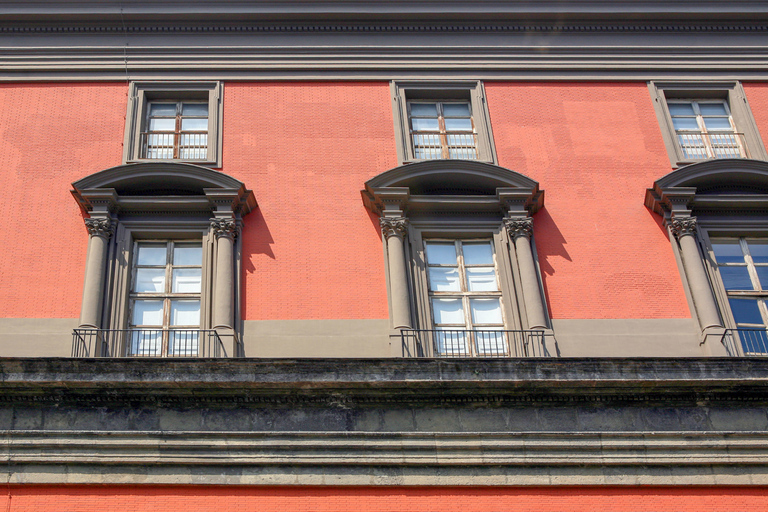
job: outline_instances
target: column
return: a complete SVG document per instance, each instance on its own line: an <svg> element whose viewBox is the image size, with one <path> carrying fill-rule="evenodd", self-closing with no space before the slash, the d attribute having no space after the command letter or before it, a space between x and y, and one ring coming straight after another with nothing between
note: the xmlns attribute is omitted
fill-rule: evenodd
<svg viewBox="0 0 768 512"><path fill-rule="evenodd" d="M380 219L382 233L386 240L389 270L390 295L392 311L392 319L395 329L411 328L410 299L404 247L404 238L407 232L407 219L402 217L390 218L385 217Z"/></svg>
<svg viewBox="0 0 768 512"><path fill-rule="evenodd" d="M110 218L88 218L84 221L89 234L88 255L86 265L80 322L80 328L100 328L106 275L108 249L109 241L114 231L114 226Z"/></svg>
<svg viewBox="0 0 768 512"><path fill-rule="evenodd" d="M695 235L696 231L696 217L687 217L669 220L667 224L679 244L684 268L700 325L702 330L712 327L722 327L718 310L702 258L698 248Z"/></svg>
<svg viewBox="0 0 768 512"><path fill-rule="evenodd" d="M529 328L534 329L543 329L547 327L547 320L538 279L538 275L531 246L531 241L533 226L533 220L529 218L509 218L504 220L504 224L515 246L520 274L522 291Z"/></svg>
<svg viewBox="0 0 768 512"><path fill-rule="evenodd" d="M237 226L234 219L212 219L211 226L216 238L216 256L215 283L213 298L213 325L214 329L224 328L233 329L234 309L234 242L237 231Z"/></svg>

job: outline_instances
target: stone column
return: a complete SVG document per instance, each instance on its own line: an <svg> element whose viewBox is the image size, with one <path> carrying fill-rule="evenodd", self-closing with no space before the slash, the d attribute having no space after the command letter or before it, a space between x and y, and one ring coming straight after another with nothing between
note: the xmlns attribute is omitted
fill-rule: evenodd
<svg viewBox="0 0 768 512"><path fill-rule="evenodd" d="M411 328L410 299L404 247L404 238L407 232L407 219L402 217L390 218L385 217L380 219L380 224L387 246L392 313L392 319L395 329Z"/></svg>
<svg viewBox="0 0 768 512"><path fill-rule="evenodd" d="M237 234L237 226L234 219L212 219L211 227L216 237L217 254L215 276L215 285L213 297L213 325L214 329L226 328L233 329L234 309L234 241Z"/></svg>
<svg viewBox="0 0 768 512"><path fill-rule="evenodd" d="M522 290L529 327L533 329L543 329L547 327L547 320L538 279L538 275L531 246L531 241L533 226L533 220L529 218L509 218L504 220L504 224L515 246L521 279Z"/></svg>
<svg viewBox="0 0 768 512"><path fill-rule="evenodd" d="M686 217L671 220L666 222L679 244L684 268L695 307L702 330L713 327L722 327L720 318L715 300L702 258L697 245L695 236L696 230L696 217Z"/></svg>
<svg viewBox="0 0 768 512"><path fill-rule="evenodd" d="M108 249L109 241L114 231L114 225L110 218L88 218L84 221L89 234L88 255L86 265L80 322L80 328L100 328L105 285Z"/></svg>

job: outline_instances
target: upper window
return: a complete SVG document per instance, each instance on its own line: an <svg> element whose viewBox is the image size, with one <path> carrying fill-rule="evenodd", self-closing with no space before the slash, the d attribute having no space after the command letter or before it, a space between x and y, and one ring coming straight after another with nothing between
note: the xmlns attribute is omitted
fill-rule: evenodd
<svg viewBox="0 0 768 512"><path fill-rule="evenodd" d="M134 82L131 87L127 118L124 157L125 162L154 161L158 160L187 162L216 167L221 166L221 85L217 82L166 83Z"/></svg>
<svg viewBox="0 0 768 512"><path fill-rule="evenodd" d="M393 103L398 154L401 162L442 159L479 160L492 163L496 160L482 82L425 83L421 82L392 82Z"/></svg>
<svg viewBox="0 0 768 512"><path fill-rule="evenodd" d="M680 84L650 83L650 89L666 145L673 167L708 159L741 158L768 159L754 120L747 104L743 89L738 82L718 84Z"/></svg>

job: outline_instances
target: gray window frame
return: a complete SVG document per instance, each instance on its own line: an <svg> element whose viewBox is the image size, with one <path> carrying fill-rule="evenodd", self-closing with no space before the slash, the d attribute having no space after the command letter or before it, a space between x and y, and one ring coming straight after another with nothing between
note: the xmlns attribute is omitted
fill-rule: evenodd
<svg viewBox="0 0 768 512"><path fill-rule="evenodd" d="M668 101L680 100L684 101L723 100L730 111L732 122L737 133L743 134L745 149L747 153L746 158L760 160L768 160L768 155L747 101L745 93L740 82L660 82L650 81L648 85L654 108L672 167L678 167L706 160L686 158L675 131L668 105Z"/></svg>
<svg viewBox="0 0 768 512"><path fill-rule="evenodd" d="M394 123L398 160L401 164L427 161L415 158L413 144L410 134L410 125L408 103L415 100L426 100L442 102L459 100L469 102L472 113L472 119L477 137L477 157L475 161L496 164L497 159L483 82L479 81L450 81L444 82L426 81L392 81L390 85L392 98Z"/></svg>
<svg viewBox="0 0 768 512"><path fill-rule="evenodd" d="M129 89L129 96L127 108L123 158L123 163L158 162L185 162L219 169L222 165L222 132L223 122L222 117L223 83L216 81L205 82L131 82ZM207 157L203 160L165 159L151 159L143 158L141 152L141 133L146 131L149 105L154 101L173 102L182 102L187 101L208 102L208 138Z"/></svg>

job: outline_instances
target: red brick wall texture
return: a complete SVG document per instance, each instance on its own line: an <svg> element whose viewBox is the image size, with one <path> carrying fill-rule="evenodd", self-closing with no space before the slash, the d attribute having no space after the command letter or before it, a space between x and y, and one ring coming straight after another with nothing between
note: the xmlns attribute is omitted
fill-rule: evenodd
<svg viewBox="0 0 768 512"><path fill-rule="evenodd" d="M389 85L382 83L226 83L224 96L223 171L245 182L255 192L260 208L245 219L244 244L243 308L245 320L387 318L383 255L376 219L363 207L359 192L366 180L397 165ZM643 206L645 189L671 169L645 83L485 83L499 164L535 178L546 192L546 208L535 216L536 244L550 312L554 318L690 318L676 263L660 220ZM0 283L0 317L78 318L87 240L79 208L68 192L73 181L121 162L127 87L125 83L33 84L0 84ZM768 88L765 84L744 84L759 129L768 134Z"/></svg>
<svg viewBox="0 0 768 512"><path fill-rule="evenodd" d="M518 512L764 512L768 509L768 488L722 487L565 487L529 488L439 487L435 488L381 487L376 488L332 487L145 486L42 486L28 485L5 488L0 504L6 512L99 512L168 511L201 512L205 511L316 512L429 512L433 511L450 512L513 511Z"/></svg>

